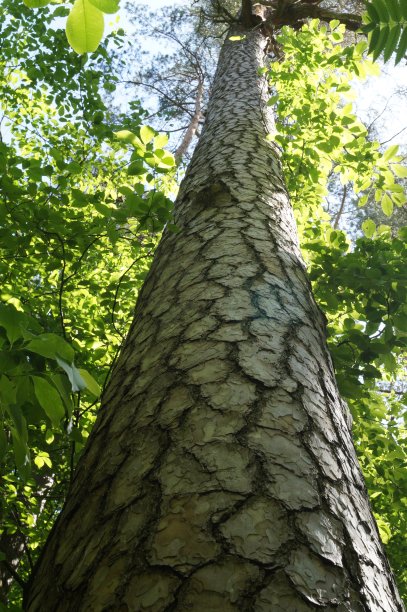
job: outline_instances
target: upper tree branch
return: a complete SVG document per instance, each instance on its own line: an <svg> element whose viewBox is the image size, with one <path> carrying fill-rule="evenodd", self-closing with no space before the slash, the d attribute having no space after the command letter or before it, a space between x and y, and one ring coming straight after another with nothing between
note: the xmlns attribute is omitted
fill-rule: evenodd
<svg viewBox="0 0 407 612"><path fill-rule="evenodd" d="M239 19L241 23L244 27L251 27L252 23L253 16L252 9L252 0L241 0L241 9Z"/></svg>
<svg viewBox="0 0 407 612"><path fill-rule="evenodd" d="M320 0L259 0L258 4L269 8L267 19L269 25L276 27L287 25L295 27L301 25L303 21L309 18L318 18L326 22L333 20L337 20L346 25L348 30L355 31L361 27L362 23L361 16L357 14L339 12L329 9L320 8L319 4Z"/></svg>

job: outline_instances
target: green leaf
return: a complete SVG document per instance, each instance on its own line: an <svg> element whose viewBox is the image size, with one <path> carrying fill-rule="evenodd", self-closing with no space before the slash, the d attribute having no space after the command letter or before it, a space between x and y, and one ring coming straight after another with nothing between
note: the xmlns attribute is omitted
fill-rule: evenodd
<svg viewBox="0 0 407 612"><path fill-rule="evenodd" d="M141 144L139 138L132 132L128 130L121 130L117 132L114 132L115 137L119 140L125 142L136 145Z"/></svg>
<svg viewBox="0 0 407 612"><path fill-rule="evenodd" d="M159 149L161 149L167 145L169 138L167 134L163 133L161 133L154 137L154 148Z"/></svg>
<svg viewBox="0 0 407 612"><path fill-rule="evenodd" d="M384 153L382 158L384 160L382 161L387 161L392 158L396 155L398 151L399 145L393 145L389 147L388 148Z"/></svg>
<svg viewBox="0 0 407 612"><path fill-rule="evenodd" d="M73 363L70 364L61 359L57 357L56 360L58 364L66 373L70 381L73 392L77 392L85 389L87 385L81 376L79 371Z"/></svg>
<svg viewBox="0 0 407 612"><path fill-rule="evenodd" d="M396 65L403 59L406 53L407 49L407 26L405 26L400 39L396 55L395 64Z"/></svg>
<svg viewBox="0 0 407 612"><path fill-rule="evenodd" d="M367 238L371 238L374 234L376 230L376 226L374 222L370 219L366 219L362 224L362 230Z"/></svg>
<svg viewBox="0 0 407 612"><path fill-rule="evenodd" d="M363 33L367 34L373 31L377 26L376 22L372 21L362 26L361 29Z"/></svg>
<svg viewBox="0 0 407 612"><path fill-rule="evenodd" d="M393 203L390 197L386 194L385 193L382 199L381 205L383 212L386 216L391 216L393 211Z"/></svg>
<svg viewBox="0 0 407 612"><path fill-rule="evenodd" d="M391 29L384 51L383 59L386 63L394 51L396 47L402 30L401 25L398 24Z"/></svg>
<svg viewBox="0 0 407 612"><path fill-rule="evenodd" d="M398 329L404 332L407 332L407 314L403 313L400 313L394 317L394 323L397 328Z"/></svg>
<svg viewBox="0 0 407 612"><path fill-rule="evenodd" d="M382 356L382 360L386 370L391 373L395 372L397 368L397 363L395 358L393 354L389 353Z"/></svg>
<svg viewBox="0 0 407 612"><path fill-rule="evenodd" d="M27 350L35 353L47 358L55 359L59 356L68 361L72 362L74 358L74 349L61 337L52 333L45 333L38 336L27 344L25 348Z"/></svg>
<svg viewBox="0 0 407 612"><path fill-rule="evenodd" d="M71 385L64 373L52 373L47 376L52 384L56 387L63 402L66 410L67 415L70 417L72 413L73 408L73 404L71 394Z"/></svg>
<svg viewBox="0 0 407 612"><path fill-rule="evenodd" d="M92 52L96 50L103 36L104 24L103 13L88 0L75 0L74 4L69 14L66 25L66 34L68 41L71 46L79 55L88 52Z"/></svg>
<svg viewBox="0 0 407 612"><path fill-rule="evenodd" d="M24 337L22 329L26 326L27 318L25 314L19 311L11 304L0 304L0 326L5 328L7 337L11 345L18 339Z"/></svg>
<svg viewBox="0 0 407 612"><path fill-rule="evenodd" d="M4 375L0 376L0 399L2 405L10 404L11 405L16 403L16 394L17 390L14 382Z"/></svg>
<svg viewBox="0 0 407 612"><path fill-rule="evenodd" d="M52 1L50 0L23 0L25 5L30 8L39 8L43 7L47 5Z"/></svg>
<svg viewBox="0 0 407 612"><path fill-rule="evenodd" d="M373 3L369 2L368 4L367 2L366 8L368 15L373 22L379 23L380 19L379 14Z"/></svg>
<svg viewBox="0 0 407 612"><path fill-rule="evenodd" d="M14 427L10 427L12 437L14 456L17 468L24 481L27 479L30 473L30 452L27 443L28 434L27 431L27 426L24 417L21 417L21 426L24 431L19 431Z"/></svg>
<svg viewBox="0 0 407 612"><path fill-rule="evenodd" d="M401 18L401 12L400 7L398 3L398 0L386 0L387 6L390 16L395 22L399 22ZM405 0L400 1L405 2Z"/></svg>
<svg viewBox="0 0 407 612"><path fill-rule="evenodd" d="M402 165L397 164L393 164L392 163L391 168L394 174L398 177L403 178L407 177L407 167Z"/></svg>
<svg viewBox="0 0 407 612"><path fill-rule="evenodd" d="M11 417L14 425L14 433L20 440L26 444L28 440L28 433L26 421L19 406L16 405L12 406L7 406L7 411Z"/></svg>
<svg viewBox="0 0 407 612"><path fill-rule="evenodd" d="M117 12L119 8L119 0L89 0L91 3L93 5L105 13L112 14Z"/></svg>
<svg viewBox="0 0 407 612"><path fill-rule="evenodd" d="M45 464L46 465L51 468L52 467L52 463L48 453L47 453L43 451L38 453L34 459L35 466L36 464L38 468L42 468Z"/></svg>
<svg viewBox="0 0 407 612"><path fill-rule="evenodd" d="M101 389L100 387L94 378L84 369L79 369L78 371L79 373L86 385L86 387L95 397L99 397L101 393Z"/></svg>
<svg viewBox="0 0 407 612"><path fill-rule="evenodd" d="M31 376L32 382L33 380L35 394L39 402L45 413L55 427L59 426L61 420L65 415L65 409L63 403L59 394L55 387L43 378L36 376Z"/></svg>
<svg viewBox="0 0 407 612"><path fill-rule="evenodd" d="M153 129L148 126L144 125L140 127L140 137L141 139L144 144L148 144L154 138L155 132Z"/></svg>
<svg viewBox="0 0 407 612"><path fill-rule="evenodd" d="M385 23L387 24L390 20L390 16L385 3L384 0L374 0L372 3L374 6L379 16L380 22Z"/></svg>
<svg viewBox="0 0 407 612"><path fill-rule="evenodd" d="M128 170L127 171L128 175L132 176L145 174L148 170L146 169L141 161L134 161L128 166Z"/></svg>
<svg viewBox="0 0 407 612"><path fill-rule="evenodd" d="M0 461L2 461L8 450L8 441L6 433L1 423L0 424Z"/></svg>
<svg viewBox="0 0 407 612"><path fill-rule="evenodd" d="M372 55L374 61L378 58L384 49L388 40L390 30L389 26L386 25L381 29L379 38Z"/></svg>
<svg viewBox="0 0 407 612"><path fill-rule="evenodd" d="M379 26L378 25L371 33L369 37L369 44L368 53L371 54L375 49L379 40L381 31Z"/></svg>

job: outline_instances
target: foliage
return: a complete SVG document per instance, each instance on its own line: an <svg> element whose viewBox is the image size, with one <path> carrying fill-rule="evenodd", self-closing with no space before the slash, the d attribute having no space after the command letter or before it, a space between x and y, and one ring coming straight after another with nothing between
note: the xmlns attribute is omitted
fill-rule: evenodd
<svg viewBox="0 0 407 612"><path fill-rule="evenodd" d="M394 206L403 206L406 200L400 181L407 173L395 144L382 152L378 142L369 142L367 130L354 115L350 80L378 73L378 67L364 57L368 45L363 41L351 47L343 47L344 26L332 21L329 28L312 21L298 32L284 27L277 40L284 48L284 59L271 64L268 74L273 92L270 102L277 112L277 134L269 136L281 146L287 186L296 212L304 256L308 263L315 296L327 317L328 343L333 358L341 394L349 403L354 419L354 437L383 540L398 578L401 593L407 593L407 575L402 560L407 553L403 536L407 528L406 507L406 395L403 391L404 360L407 343L407 313L406 228L401 228L396 236L391 235L390 227L366 219L362 225L365 235L354 242L344 232L333 229L323 204L330 196L328 189L330 176L335 173L350 192L354 193L363 207L372 192L384 214L390 217Z"/></svg>
<svg viewBox="0 0 407 612"><path fill-rule="evenodd" d="M365 24L362 28L363 33L368 34L369 42L369 53L373 53L373 59L377 59L383 52L383 58L385 62L389 60L393 53L395 53L395 64L397 64L405 57L407 50L407 5L405 0L373 0L366 3Z"/></svg>
<svg viewBox="0 0 407 612"><path fill-rule="evenodd" d="M138 111L126 118L127 132L112 124L100 94L103 86L112 89L112 81L99 67L109 61L104 45L85 63L71 52L62 33L51 26L57 10L47 6L36 13L20 6L18 18L12 2L1 2L4 41L18 40L18 45L6 44L1 48L1 110L4 133L0 147L0 273L2 277L0 312L0 452L2 464L0 550L9 551L12 540L17 556L8 555L0 569L6 576L11 564L17 562L20 579L26 578L36 551L62 504L75 464L94 421L98 399L126 329L135 301L163 226L169 220L172 203L164 193L173 188L170 172L175 159L163 149L168 138L141 124Z"/></svg>
<svg viewBox="0 0 407 612"><path fill-rule="evenodd" d="M74 50L79 54L96 51L102 38L104 29L104 18L103 13L111 14L116 12L119 7L119 0L75 0L73 5L70 10L62 7L58 9L58 16L67 16L66 27L66 35L69 43ZM26 6L33 9L46 7L53 0L23 0Z"/></svg>

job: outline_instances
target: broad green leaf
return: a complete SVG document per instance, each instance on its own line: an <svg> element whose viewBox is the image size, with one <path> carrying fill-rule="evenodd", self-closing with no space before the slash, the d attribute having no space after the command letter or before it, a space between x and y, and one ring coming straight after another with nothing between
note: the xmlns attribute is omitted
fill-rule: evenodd
<svg viewBox="0 0 407 612"><path fill-rule="evenodd" d="M128 130L122 130L113 133L118 140L136 145L137 145L141 144L140 139L132 132Z"/></svg>
<svg viewBox="0 0 407 612"><path fill-rule="evenodd" d="M364 233L366 237L371 238L375 232L376 230L376 226L373 220L369 219L366 219L362 224L362 230Z"/></svg>
<svg viewBox="0 0 407 612"><path fill-rule="evenodd" d="M104 24L103 13L88 0L75 0L74 4L69 14L66 25L66 33L68 41L71 46L79 55L88 52L92 52L96 50L103 36Z"/></svg>
<svg viewBox="0 0 407 612"><path fill-rule="evenodd" d="M404 332L407 332L407 314L403 313L399 313L401 314L395 316L394 319L394 323L397 328Z"/></svg>
<svg viewBox="0 0 407 612"><path fill-rule="evenodd" d="M384 186L384 188L388 191L392 192L392 194L395 193L400 194L404 194L404 190L402 186L396 183L386 183Z"/></svg>
<svg viewBox="0 0 407 612"><path fill-rule="evenodd" d="M394 164L392 164L391 168L394 173L397 177L403 178L407 177L407 167L402 165Z"/></svg>
<svg viewBox="0 0 407 612"><path fill-rule="evenodd" d="M130 176L133 176L145 174L147 171L142 162L143 161L134 161L128 166L128 170L127 171Z"/></svg>
<svg viewBox="0 0 407 612"><path fill-rule="evenodd" d="M43 378L36 376L31 376L34 386L35 394L39 402L45 413L55 427L59 426L61 419L63 419L65 415L65 410L60 395L53 385Z"/></svg>
<svg viewBox="0 0 407 612"><path fill-rule="evenodd" d="M140 136L141 140L144 144L148 144L154 138L155 132L153 129L146 125L142 125L140 129Z"/></svg>
<svg viewBox="0 0 407 612"><path fill-rule="evenodd" d="M381 204L383 212L386 216L391 216L393 211L393 203L390 197L386 194L384 194Z"/></svg>
<svg viewBox="0 0 407 612"><path fill-rule="evenodd" d="M161 149L167 145L169 139L167 134L163 133L161 133L154 137L154 141L153 141L155 150L156 149Z"/></svg>
<svg viewBox="0 0 407 612"><path fill-rule="evenodd" d="M119 0L89 0L91 3L101 11L105 13L112 14L117 12L119 8Z"/></svg>
<svg viewBox="0 0 407 612"><path fill-rule="evenodd" d="M27 344L25 348L27 350L38 354L47 358L56 359L58 356L71 362L74 358L74 349L61 337L52 333L45 333L38 336Z"/></svg>
<svg viewBox="0 0 407 612"><path fill-rule="evenodd" d="M27 480L27 479L30 474L30 451L26 440L22 439L19 434L15 427L11 427L10 430L12 435L12 439L15 462L20 475L22 476L23 480ZM23 421L25 422L24 416ZM26 424L25 427L26 430Z"/></svg>
<svg viewBox="0 0 407 612"><path fill-rule="evenodd" d="M30 8L39 8L43 7L47 5L52 1L50 0L23 0L25 5Z"/></svg>
<svg viewBox="0 0 407 612"><path fill-rule="evenodd" d="M80 374L78 370L73 363L70 364L59 358L56 359L58 364L66 373L70 381L73 392L77 392L82 390L86 388L86 384Z"/></svg>
<svg viewBox="0 0 407 612"><path fill-rule="evenodd" d="M73 408L73 404L71 394L71 386L67 379L67 378L64 374L54 373L48 375L49 378L54 386L56 387L65 406L68 416L72 416L71 415Z"/></svg>
<svg viewBox="0 0 407 612"><path fill-rule="evenodd" d="M17 389L15 383L15 381L11 380L3 374L0 378L0 396L1 404L5 405L6 404L16 404L16 395Z"/></svg>
<svg viewBox="0 0 407 612"><path fill-rule="evenodd" d="M387 148L387 149L384 153L382 159L385 161L387 161L394 157L397 153L399 148L399 145L393 145Z"/></svg>
<svg viewBox="0 0 407 612"><path fill-rule="evenodd" d="M397 363L395 358L393 354L389 353L382 356L382 360L385 367L388 372L393 373L394 373L397 368Z"/></svg>
<svg viewBox="0 0 407 612"><path fill-rule="evenodd" d="M84 369L80 368L78 371L81 377L85 383L87 388L95 397L99 397L101 392L101 388L100 387L94 378Z"/></svg>
<svg viewBox="0 0 407 612"><path fill-rule="evenodd" d="M27 322L27 318L25 314L19 311L11 304L0 304L0 326L5 328L7 337L11 345L19 338L24 338L23 330Z"/></svg>
<svg viewBox="0 0 407 612"><path fill-rule="evenodd" d="M34 460L35 466L36 464L38 468L42 468L45 465L51 468L52 466L52 462L50 458L48 453L47 453L43 451L41 452L40 452L35 456Z"/></svg>
<svg viewBox="0 0 407 612"><path fill-rule="evenodd" d="M16 405L12 406L6 406L7 411L11 417L13 422L14 426L13 428L14 432L13 436L17 436L25 446L28 440L28 433L26 420L22 413L21 408Z"/></svg>

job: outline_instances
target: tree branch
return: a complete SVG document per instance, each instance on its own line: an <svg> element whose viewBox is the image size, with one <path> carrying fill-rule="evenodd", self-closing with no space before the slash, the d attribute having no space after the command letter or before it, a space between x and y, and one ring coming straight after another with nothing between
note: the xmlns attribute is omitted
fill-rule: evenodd
<svg viewBox="0 0 407 612"><path fill-rule="evenodd" d="M362 23L361 16L357 14L341 12L337 12L334 10L321 8L319 5L319 0L304 0L300 2L297 0L292 1L288 0L259 0L259 4L270 8L267 21L272 26L279 26L288 25L293 26L300 25L302 21L308 18L318 18L323 21L328 22L332 20L338 20L346 26L348 30L355 31L361 27Z"/></svg>
<svg viewBox="0 0 407 612"><path fill-rule="evenodd" d="M252 11L252 0L241 0L241 8L239 18L240 23L245 27L251 27L252 25L253 14Z"/></svg>
<svg viewBox="0 0 407 612"><path fill-rule="evenodd" d="M178 164L180 162L187 151L191 143L192 139L196 133L199 125L199 122L202 116L202 111L201 107L202 103L204 89L204 85L203 78L199 78L198 87L196 92L195 103L195 109L194 114L191 120L182 140L175 153L175 159Z"/></svg>

